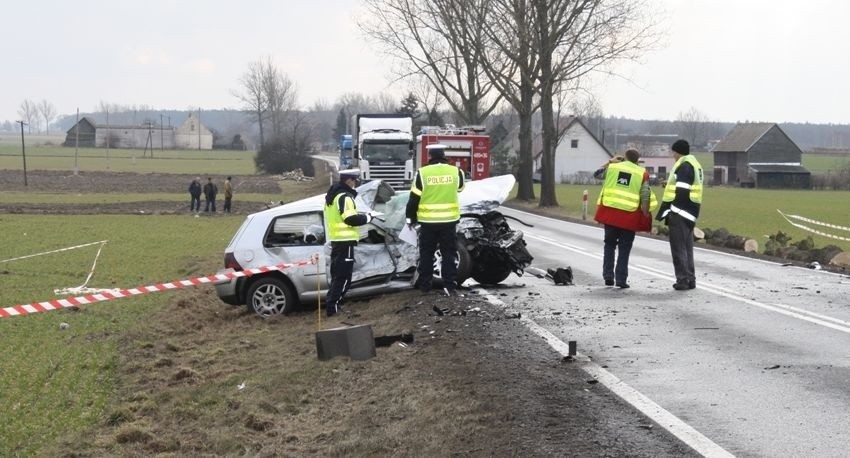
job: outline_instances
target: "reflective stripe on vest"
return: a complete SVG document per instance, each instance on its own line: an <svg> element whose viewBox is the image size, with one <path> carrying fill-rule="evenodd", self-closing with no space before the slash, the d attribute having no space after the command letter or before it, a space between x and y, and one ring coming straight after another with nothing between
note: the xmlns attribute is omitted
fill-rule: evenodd
<svg viewBox="0 0 850 458"><path fill-rule="evenodd" d="M359 233L357 229L345 223L344 219L357 213L356 207L353 199L344 192L340 192L335 197L330 205L326 205L324 209L324 216L327 227L328 239L332 242L337 241L357 241L359 238ZM344 210L342 214L339 211L339 200L345 197L350 197L344 200Z"/></svg>
<svg viewBox="0 0 850 458"><path fill-rule="evenodd" d="M459 169L452 165L439 163L423 167L418 171L422 187L420 194L420 200L417 211L417 218L420 223L441 223L458 221L460 217L460 211L458 199L459 179Z"/></svg>
<svg viewBox="0 0 850 458"><path fill-rule="evenodd" d="M690 191L689 195L691 202L700 204L702 200L703 180L703 170L696 158L691 155L686 155L680 157L673 166L673 171L668 178L667 184L662 199L663 202L673 202L675 198L676 187L682 187L686 188L689 186ZM676 172L684 161L690 163L694 170L694 182L691 184L683 183L680 185L677 184L677 177Z"/></svg>
<svg viewBox="0 0 850 458"><path fill-rule="evenodd" d="M639 208L640 200L640 191L642 184L645 170L638 165L627 161L615 163L609 165L606 171L602 191L597 202L606 207L632 212Z"/></svg>

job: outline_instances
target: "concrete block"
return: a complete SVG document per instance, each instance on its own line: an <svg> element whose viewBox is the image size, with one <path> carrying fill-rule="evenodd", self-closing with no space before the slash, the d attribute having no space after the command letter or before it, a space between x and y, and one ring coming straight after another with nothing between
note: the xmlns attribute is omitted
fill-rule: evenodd
<svg viewBox="0 0 850 458"><path fill-rule="evenodd" d="M338 356L347 356L354 360L366 360L376 356L375 343L371 326L369 325L359 325L353 326L339 327L316 332L316 342L318 357L321 360L328 360Z"/></svg>

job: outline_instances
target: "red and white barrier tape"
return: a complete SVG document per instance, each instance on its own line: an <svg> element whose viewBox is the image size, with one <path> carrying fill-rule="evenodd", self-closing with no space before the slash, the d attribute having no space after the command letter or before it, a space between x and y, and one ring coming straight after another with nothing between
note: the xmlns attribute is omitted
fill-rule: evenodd
<svg viewBox="0 0 850 458"><path fill-rule="evenodd" d="M307 265L313 263L313 259L293 263L249 269L243 271L212 275L173 282L143 286L135 288L68 298L0 308L0 318L4 318L54 310L132 296L212 283L216 281L250 276L256 274L282 270L289 268Z"/></svg>

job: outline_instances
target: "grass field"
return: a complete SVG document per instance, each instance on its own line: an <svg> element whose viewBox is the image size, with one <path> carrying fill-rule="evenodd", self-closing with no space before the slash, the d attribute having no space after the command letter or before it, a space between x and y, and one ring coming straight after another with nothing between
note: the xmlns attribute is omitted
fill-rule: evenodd
<svg viewBox="0 0 850 458"><path fill-rule="evenodd" d="M698 227L715 229L724 227L732 233L756 239L762 252L767 235L781 231L792 236L792 242L802 240L810 234L789 224L776 210L780 210L786 214L794 214L850 228L850 193L843 191L769 190L722 187L707 187L705 191ZM581 200L583 189L589 191L588 220L592 219L601 186L558 185L556 191L560 208L547 210L552 213L581 219ZM843 242L812 234L816 247L832 244L839 246L845 251L850 251L850 242ZM835 230L826 230L836 235L850 238L850 232ZM654 187L655 196L660 200L663 191L663 187ZM539 186L535 184L535 196L539 197Z"/></svg>
<svg viewBox="0 0 850 458"><path fill-rule="evenodd" d="M0 320L0 344L7 349L0 361L0 410L4 413L0 428L0 456L33 455L57 438L85 429L101 421L113 393L119 339L150 313L163 307L171 293L160 293L107 302L75 312L66 310ZM126 216L50 216L15 215L0 217L5 242L0 247L1 260L107 239L89 286L103 288L126 288L210 274L220 267L222 251L243 218L198 218L171 216L150 217ZM98 246L75 250L0 264L0 307L56 298L53 289L80 286L92 266ZM59 330L61 321L70 324L67 330Z"/></svg>
<svg viewBox="0 0 850 458"><path fill-rule="evenodd" d="M75 166L82 171L105 171L147 173L154 172L225 175L229 174L240 175L256 173L253 151L238 151L158 150L145 152L141 149L112 149L108 150L101 148L69 148L58 146L26 146L26 164L28 170L74 170ZM23 170L23 161L20 143L0 142L0 169Z"/></svg>

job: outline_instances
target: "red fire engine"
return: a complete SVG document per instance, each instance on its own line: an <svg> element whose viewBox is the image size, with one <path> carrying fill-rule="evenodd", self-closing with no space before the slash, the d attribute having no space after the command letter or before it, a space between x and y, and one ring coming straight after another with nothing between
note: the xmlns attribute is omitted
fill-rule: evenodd
<svg viewBox="0 0 850 458"><path fill-rule="evenodd" d="M425 146L432 144L442 144L447 147L445 152L446 158L449 163L458 167L465 173L467 179L477 180L489 177L490 165L489 136L484 133L484 126L466 126L458 128L452 125L444 127L426 126L422 128L416 140L414 163L414 171L428 163L428 154Z"/></svg>

